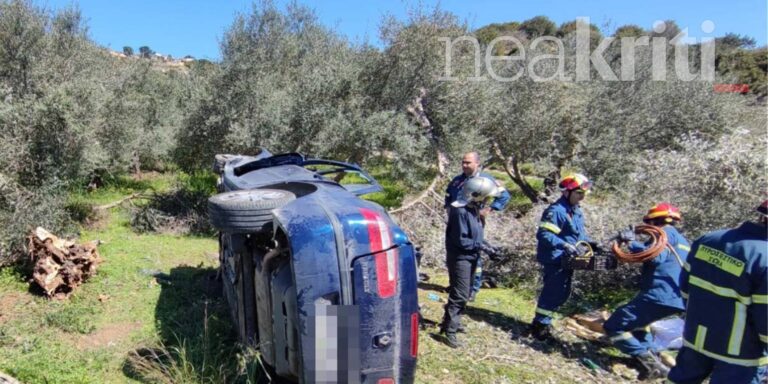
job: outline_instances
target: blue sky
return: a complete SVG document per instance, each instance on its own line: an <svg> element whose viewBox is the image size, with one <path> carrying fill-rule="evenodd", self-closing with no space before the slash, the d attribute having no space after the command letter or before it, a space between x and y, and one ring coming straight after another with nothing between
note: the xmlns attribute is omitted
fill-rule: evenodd
<svg viewBox="0 0 768 384"><path fill-rule="evenodd" d="M626 24L634 24L650 29L656 20L674 19L682 29L687 27L691 37L710 37L732 32L753 37L759 45L765 45L767 40L768 1L764 0L637 0L633 1L617 0L528 0L524 1L482 0L467 1L455 0L442 0L440 7L455 14L474 28L496 22L521 21L539 15L545 15L558 24L582 16L590 17L591 21L611 34L616 27ZM73 2L78 4L86 20L91 38L101 45L120 51L126 45L138 50L139 46L146 45L160 53L181 57L187 55L214 60L220 59L219 42L237 13L251 13L251 0L81 0ZM298 0L303 4L315 10L322 23L345 35L352 41L367 41L378 45L378 27L383 15L388 14L403 19L418 1L386 0L352 1L348 0ZM53 10L73 4L72 0L35 0L36 4ZM701 33L701 23L707 20L714 22L715 30L710 34ZM420 0L425 5L436 4L436 0ZM288 0L278 0L277 4L285 4Z"/></svg>

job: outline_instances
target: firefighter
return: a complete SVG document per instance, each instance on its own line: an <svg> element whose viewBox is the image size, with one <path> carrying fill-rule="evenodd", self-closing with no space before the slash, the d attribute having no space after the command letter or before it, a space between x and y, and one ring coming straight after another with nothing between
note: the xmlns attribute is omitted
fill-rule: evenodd
<svg viewBox="0 0 768 384"><path fill-rule="evenodd" d="M490 174L481 171L480 158L478 152L467 152L462 159L462 173L453 178L446 189L444 208L448 210L452 202L456 201L459 192L468 178L478 175L489 179L494 182L501 192L498 196L494 198L491 204L481 207L480 214L483 225L485 225L485 220L491 211L502 211L510 199L509 193L504 189L503 184L494 179ZM482 270L483 262L480 257L476 270L469 302L474 300L482 285Z"/></svg>
<svg viewBox="0 0 768 384"><path fill-rule="evenodd" d="M681 292L687 303L687 309L682 348L677 357L676 364L667 378L674 383L700 383L709 376L711 384L765 383L768 360L768 199L757 208L760 215L759 222L746 222L735 228L717 231L706 234L693 243L692 250L681 276Z"/></svg>
<svg viewBox="0 0 768 384"><path fill-rule="evenodd" d="M690 243L674 228L681 220L680 210L672 204L664 202L656 205L649 209L643 220L647 224L661 228L667 234L667 248L654 258L643 263L640 281L640 292L628 303L618 308L604 324L605 331L611 342L621 351L637 359L646 370L645 374L648 379L665 378L669 371L652 348L652 336L648 328L651 323L669 316L682 314L685 309L680 291L679 279L683 264L690 250ZM618 233L619 242L631 242L628 249L634 253L647 250L651 243L636 243L634 231L630 229Z"/></svg>
<svg viewBox="0 0 768 384"><path fill-rule="evenodd" d="M464 184L458 198L450 205L446 234L447 265L449 273L449 279L448 298L440 331L446 335L448 345L457 349L460 345L455 334L461 329L460 318L468 301L471 290L471 282L483 245L484 236L480 213L481 209L488 200L499 195L501 191L494 182L487 178L476 176L468 179Z"/></svg>
<svg viewBox="0 0 768 384"><path fill-rule="evenodd" d="M579 241L590 241L584 226L584 219L579 204L584 199L592 184L586 177L580 174L572 174L562 179L558 185L562 194L560 198L544 211L537 232L537 261L542 265L543 287L538 300L535 317L528 328L527 333L539 340L547 340L551 335L551 322L555 311L570 297L573 270L564 268L562 262L563 256L579 256L579 251L575 245Z"/></svg>

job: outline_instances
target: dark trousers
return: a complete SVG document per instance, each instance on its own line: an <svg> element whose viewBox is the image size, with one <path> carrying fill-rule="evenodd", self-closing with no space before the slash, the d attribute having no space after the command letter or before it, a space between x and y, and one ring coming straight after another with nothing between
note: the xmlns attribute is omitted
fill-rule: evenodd
<svg viewBox="0 0 768 384"><path fill-rule="evenodd" d="M468 301L471 289L474 272L477 264L478 255L459 255L448 251L447 264L449 275L448 299L445 308L445 312L442 325L443 329L446 333L456 333L460 325L460 319Z"/></svg>
<svg viewBox="0 0 768 384"><path fill-rule="evenodd" d="M731 364L708 357L694 350L684 346L677 355L676 364L672 369L668 376L669 382L679 384L697 384L702 383L708 376L711 384L757 384L764 383L767 377L768 366L758 366L750 367Z"/></svg>

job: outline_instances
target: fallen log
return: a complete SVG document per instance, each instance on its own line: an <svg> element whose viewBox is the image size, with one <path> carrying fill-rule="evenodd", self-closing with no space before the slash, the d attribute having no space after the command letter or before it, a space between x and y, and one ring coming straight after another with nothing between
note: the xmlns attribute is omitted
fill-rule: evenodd
<svg viewBox="0 0 768 384"><path fill-rule="evenodd" d="M96 206L92 209L96 211L102 210L106 210L117 206L121 204L126 201L139 197L141 195L138 193L134 193L117 201L103 205Z"/></svg>
<svg viewBox="0 0 768 384"><path fill-rule="evenodd" d="M67 299L74 289L95 274L98 266L102 261L97 249L98 241L78 244L70 240L60 239L39 226L28 238L28 252L33 265L33 277L32 281L41 287L47 297L59 299Z"/></svg>
<svg viewBox="0 0 768 384"><path fill-rule="evenodd" d="M574 315L573 318L581 325L587 328L592 331L604 334L605 332L603 325L606 320L610 317L610 313L606 311L593 311L587 313Z"/></svg>

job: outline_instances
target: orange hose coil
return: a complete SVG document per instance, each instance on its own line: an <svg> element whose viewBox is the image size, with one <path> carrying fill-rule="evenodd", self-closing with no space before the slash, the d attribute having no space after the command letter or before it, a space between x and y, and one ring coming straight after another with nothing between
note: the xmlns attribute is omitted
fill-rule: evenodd
<svg viewBox="0 0 768 384"><path fill-rule="evenodd" d="M644 234L649 236L651 241L650 247L640 252L634 253L623 250L617 241L612 244L612 251L620 261L631 263L642 263L651 260L661 254L667 246L668 242L667 236L663 229L655 226L647 225L638 225L635 229L635 234Z"/></svg>

